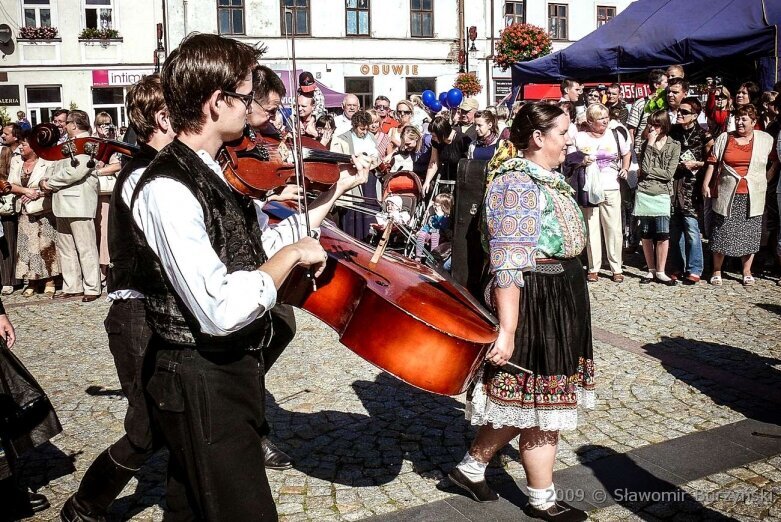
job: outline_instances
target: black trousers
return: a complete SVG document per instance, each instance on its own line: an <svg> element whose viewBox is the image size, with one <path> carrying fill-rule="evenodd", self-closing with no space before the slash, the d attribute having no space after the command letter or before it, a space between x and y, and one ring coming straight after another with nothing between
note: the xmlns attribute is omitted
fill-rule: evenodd
<svg viewBox="0 0 781 522"><path fill-rule="evenodd" d="M268 372L284 350L294 338L296 331L296 325L293 306L285 304L277 304L269 312L271 317L273 330L273 335L269 344L263 348L263 358L266 374ZM270 432L270 428L268 422L264 419L263 425L260 432L264 436L268 436Z"/></svg>
<svg viewBox="0 0 781 522"><path fill-rule="evenodd" d="M150 414L150 406L144 392L142 377L148 345L152 334L145 318L144 299L125 299L113 301L104 323L105 328L108 335L109 347L113 357L121 387L128 401L127 411L124 421L125 435L109 448L110 455L117 464L129 469L138 470L162 444L153 441Z"/></svg>
<svg viewBox="0 0 781 522"><path fill-rule="evenodd" d="M153 335L150 345L154 358L154 368L146 389L154 403L153 419L160 430L170 451L166 498L167 504L166 520L245 521L277 521L277 512L265 472L261 442L265 411L264 368L261 352L228 351L210 352L172 345Z"/></svg>

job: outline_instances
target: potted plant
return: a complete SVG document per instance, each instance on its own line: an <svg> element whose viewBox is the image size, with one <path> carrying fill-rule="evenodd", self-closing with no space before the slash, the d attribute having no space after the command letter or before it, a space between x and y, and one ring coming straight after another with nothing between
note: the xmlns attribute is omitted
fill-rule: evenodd
<svg viewBox="0 0 781 522"><path fill-rule="evenodd" d="M474 73L460 73L455 80L453 87L461 90L464 96L469 97L479 94L482 90L482 86L476 74Z"/></svg>
<svg viewBox="0 0 781 522"><path fill-rule="evenodd" d="M82 30L79 36L79 40L104 40L119 39L120 37L118 30L108 28L104 29L90 28L86 28Z"/></svg>
<svg viewBox="0 0 781 522"><path fill-rule="evenodd" d="M494 56L494 63L503 70L507 70L511 65L518 62L532 60L548 54L552 51L551 39L548 33L540 27L524 23L517 23L509 26L501 31L499 40L496 45L496 52Z"/></svg>
<svg viewBox="0 0 781 522"><path fill-rule="evenodd" d="M34 40L44 40L53 39L58 37L58 29L55 27L47 27L25 26L19 28L19 37L23 39Z"/></svg>

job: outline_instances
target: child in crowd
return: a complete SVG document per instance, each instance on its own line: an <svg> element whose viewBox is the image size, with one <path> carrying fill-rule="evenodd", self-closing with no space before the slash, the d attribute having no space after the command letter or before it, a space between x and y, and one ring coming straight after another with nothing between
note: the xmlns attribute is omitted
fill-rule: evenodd
<svg viewBox="0 0 781 522"><path fill-rule="evenodd" d="M384 210L378 212L375 216L377 223L372 225L372 229L378 231L384 231L389 224L398 223L404 225L408 225L411 219L410 213L403 209L403 202L401 197L397 195L391 195L385 199L384 206Z"/></svg>
<svg viewBox="0 0 781 522"><path fill-rule="evenodd" d="M416 250L415 257L418 262L422 259L425 245L429 242L429 249L432 250L438 247L441 238L441 234L450 227L450 218L453 201L452 195L448 193L441 193L434 197L433 206L433 213L430 214L426 222L417 234L416 243Z"/></svg>

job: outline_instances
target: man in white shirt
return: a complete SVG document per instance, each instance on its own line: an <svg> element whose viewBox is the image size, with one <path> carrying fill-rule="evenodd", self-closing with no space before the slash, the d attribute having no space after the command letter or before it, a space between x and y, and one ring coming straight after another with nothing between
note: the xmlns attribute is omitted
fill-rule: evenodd
<svg viewBox="0 0 781 522"><path fill-rule="evenodd" d="M111 203L108 233L112 267L108 274L107 283L111 306L104 323L120 383L128 403L124 424L126 432L122 437L99 455L87 470L76 493L65 502L60 514L63 522L77 522L87 520L104 520L111 504L134 475L162 444L152 436L149 404L144 394L142 379L142 369L151 333L146 321L143 294L137 289L140 285L135 279L136 252L129 238L134 231L130 205L132 194L140 177L159 150L174 140L174 134L169 122L158 74L145 77L129 89L127 97L128 116L137 135L140 149L118 174Z"/></svg>
<svg viewBox="0 0 781 522"><path fill-rule="evenodd" d="M353 94L347 94L344 98L342 103L343 113L334 117L335 127L333 135L337 136L349 131L352 127L351 120L353 116L360 108L360 103L357 97Z"/></svg>
<svg viewBox="0 0 781 522"><path fill-rule="evenodd" d="M252 89L252 69L257 66L260 51L237 41L210 34L193 34L168 56L161 74L165 101L177 139L159 153L137 184L130 207L140 234L132 239L140 251L137 273L146 301L147 320L154 333L150 344L153 371L145 389L154 403L153 416L170 450L167 510L172 518L207 520L276 520L277 513L265 473L260 428L264 420L264 362L260 351L271 335L267 311L275 304L277 291L296 266L309 267L317 278L329 258L318 241L308 235L298 213L261 234L254 201L233 191L215 159L224 142L240 138L249 112L255 110ZM367 179L368 167L364 159L356 157L357 175L344 171L337 183L309 206L310 223L318 227L337 197Z"/></svg>

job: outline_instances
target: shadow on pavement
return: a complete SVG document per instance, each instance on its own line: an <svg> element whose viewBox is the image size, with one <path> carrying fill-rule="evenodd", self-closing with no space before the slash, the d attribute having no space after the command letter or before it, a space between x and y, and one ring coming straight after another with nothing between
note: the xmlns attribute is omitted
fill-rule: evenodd
<svg viewBox="0 0 781 522"><path fill-rule="evenodd" d="M707 507L692 496L668 480L673 478L670 473L632 454L620 454L608 447L597 445L584 445L576 451L579 456L589 454L595 451L610 455L595 461L584 459L581 465L558 472L555 476L558 497L584 509L583 501L597 508L607 507L614 503L634 512L634 516L644 520L672 519L677 520L734 520Z"/></svg>
<svg viewBox="0 0 781 522"><path fill-rule="evenodd" d="M718 404L726 406L750 418L766 423L781 424L781 372L773 366L781 364L781 359L759 355L748 350L724 344L693 340L680 337L662 337L659 342L644 345L643 349L650 355L659 360L671 375L697 389ZM718 367L713 361L720 361ZM685 357L690 361L681 361Z"/></svg>
<svg viewBox="0 0 781 522"><path fill-rule="evenodd" d="M272 438L294 459L296 469L310 476L355 487L381 485L392 481L402 472L413 471L425 477L440 478L461 460L474 432L464 419L463 404L450 397L441 396L419 390L383 373L373 381L354 381L352 386L368 414L327 410L308 413L289 411L278 405L272 393L267 393L267 418L272 427ZM403 468L404 460L412 462L412 469Z"/></svg>
<svg viewBox="0 0 781 522"><path fill-rule="evenodd" d="M17 464L19 469L18 475L21 483L28 485L31 489L36 490L63 476L69 475L75 471L74 461L82 452L67 454L50 442L45 443L25 453L19 460Z"/></svg>
<svg viewBox="0 0 781 522"><path fill-rule="evenodd" d="M96 385L92 385L85 389L85 393L91 396L113 396L124 397L124 392L120 389L108 389L101 386Z"/></svg>

